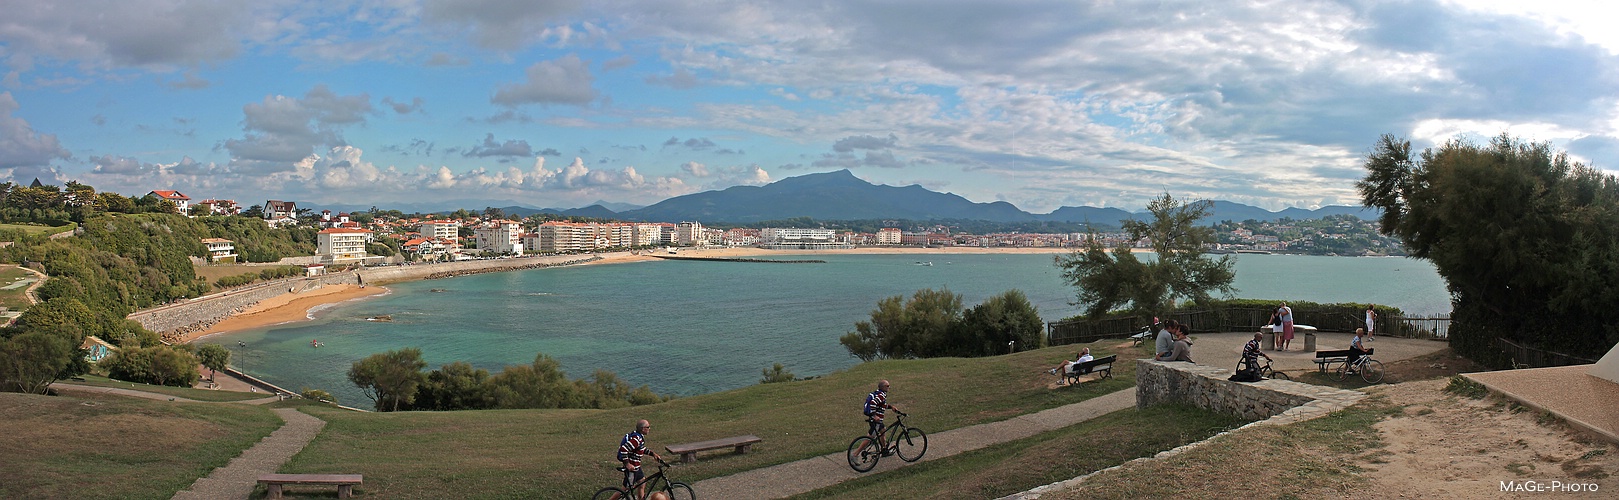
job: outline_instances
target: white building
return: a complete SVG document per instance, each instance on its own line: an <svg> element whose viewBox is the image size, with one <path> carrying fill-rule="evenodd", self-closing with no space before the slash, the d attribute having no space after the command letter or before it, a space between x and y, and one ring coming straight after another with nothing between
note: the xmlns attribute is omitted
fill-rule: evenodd
<svg viewBox="0 0 1619 500"><path fill-rule="evenodd" d="M419 223L419 232L422 238L431 240L440 239L457 239L461 225L461 221L447 220L432 220Z"/></svg>
<svg viewBox="0 0 1619 500"><path fill-rule="evenodd" d="M505 220L495 220L475 229L475 235L479 251L485 253L503 254L508 253L521 255L524 251L521 235L521 224L515 221Z"/></svg>
<svg viewBox="0 0 1619 500"><path fill-rule="evenodd" d="M876 243L880 245L899 245L902 241L902 231L897 228L880 228L876 236Z"/></svg>
<svg viewBox="0 0 1619 500"><path fill-rule="evenodd" d="M169 201L174 205L178 213L183 214L188 214L189 206L191 198L175 190L156 190L148 193L148 195L156 196Z"/></svg>
<svg viewBox="0 0 1619 500"><path fill-rule="evenodd" d="M324 257L328 260L334 262L341 260L355 260L367 258L366 245L373 240L373 232L365 229L339 228L328 228L317 233L317 250L316 255Z"/></svg>
<svg viewBox="0 0 1619 500"><path fill-rule="evenodd" d="M632 225L632 234L630 246L639 247L653 246L665 244L664 235L664 224L646 223L637 223Z"/></svg>
<svg viewBox="0 0 1619 500"><path fill-rule="evenodd" d="M707 243L707 234L703 226L698 222L693 221L691 222L680 222L677 226L674 244L684 246L700 246Z"/></svg>
<svg viewBox="0 0 1619 500"><path fill-rule="evenodd" d="M209 260L212 262L233 262L237 260L237 255L234 251L234 246L233 241L227 239L217 238L205 238L201 240L205 245L209 253Z"/></svg>
<svg viewBox="0 0 1619 500"><path fill-rule="evenodd" d="M836 231L831 229L789 228L765 228L760 230L760 246L765 248L780 249L815 249L850 248L849 244L836 241Z"/></svg>

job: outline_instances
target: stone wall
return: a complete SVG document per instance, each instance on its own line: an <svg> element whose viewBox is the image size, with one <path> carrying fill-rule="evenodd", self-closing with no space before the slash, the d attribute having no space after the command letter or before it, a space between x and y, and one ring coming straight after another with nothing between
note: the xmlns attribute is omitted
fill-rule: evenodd
<svg viewBox="0 0 1619 500"><path fill-rule="evenodd" d="M1264 380L1257 382L1235 382L1227 379L1233 374L1232 370L1183 362L1167 362L1139 359L1137 363L1137 408L1164 403L1187 403L1203 408L1252 420L1263 420L1318 401L1351 402L1361 397L1361 393L1283 380ZM1332 405L1334 409L1344 407L1346 403Z"/></svg>
<svg viewBox="0 0 1619 500"><path fill-rule="evenodd" d="M359 270L311 277L298 277L253 284L222 292L140 311L126 317L159 334L167 341L176 342L189 333L202 331L230 316L241 312L264 300L285 294L310 290L333 284L383 284L397 282L569 265L599 260L600 256L567 255L466 261L413 265L370 267Z"/></svg>

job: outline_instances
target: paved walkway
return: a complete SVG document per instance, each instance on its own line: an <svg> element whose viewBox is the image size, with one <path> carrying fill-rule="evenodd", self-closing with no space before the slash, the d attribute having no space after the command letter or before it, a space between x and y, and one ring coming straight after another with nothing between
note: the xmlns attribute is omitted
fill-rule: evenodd
<svg viewBox="0 0 1619 500"><path fill-rule="evenodd" d="M921 461L939 459L1062 428L1135 405L1135 387L1076 403L998 422L975 425L928 435L928 449ZM701 481L693 485L693 489L703 498L748 499L782 498L830 486L866 475L852 471L843 450L832 454ZM875 469L867 474L876 474L910 465L893 456L881 460Z"/></svg>
<svg viewBox="0 0 1619 500"><path fill-rule="evenodd" d="M272 409L286 424L231 461L224 467L213 470L209 475L194 482L191 487L176 494L173 499L238 499L247 498L257 486L257 477L262 474L275 473L279 467L308 444L325 425L324 421L290 408Z"/></svg>

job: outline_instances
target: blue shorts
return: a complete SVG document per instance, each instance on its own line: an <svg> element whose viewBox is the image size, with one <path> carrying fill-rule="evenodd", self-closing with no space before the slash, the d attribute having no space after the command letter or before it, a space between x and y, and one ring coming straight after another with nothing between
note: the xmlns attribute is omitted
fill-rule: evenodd
<svg viewBox="0 0 1619 500"><path fill-rule="evenodd" d="M626 469L623 484L623 488L630 488L645 478L644 470L639 468L632 470Z"/></svg>

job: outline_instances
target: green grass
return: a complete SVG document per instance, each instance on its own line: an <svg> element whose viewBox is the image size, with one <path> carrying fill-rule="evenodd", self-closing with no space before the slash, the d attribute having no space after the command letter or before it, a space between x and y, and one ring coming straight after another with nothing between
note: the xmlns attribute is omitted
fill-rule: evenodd
<svg viewBox="0 0 1619 500"><path fill-rule="evenodd" d="M641 417L653 422L649 445L660 452L665 445L752 434L765 439L747 455L709 454L675 472L676 479L689 482L842 451L851 438L866 432L859 405L878 379L891 380L890 401L911 415L910 422L932 433L1036 412L1128 388L1134 384L1134 364L1126 359L1116 364L1114 379L1055 389L1045 370L1072 355L1075 345L990 358L881 361L861 364L847 370L806 381L757 385L727 392L682 398L662 404L613 410L511 410L366 414L308 405L301 409L329 422L319 437L281 469L292 473L358 473L366 475L365 495L384 498L580 498L616 481L614 454L620 437ZM1090 346L1100 356L1115 353L1110 341ZM1131 347L1120 358L1144 356Z"/></svg>
<svg viewBox="0 0 1619 500"><path fill-rule="evenodd" d="M1458 375L1451 377L1448 384L1444 389L1444 391L1473 399L1481 399L1489 395L1490 391L1486 386L1462 376Z"/></svg>
<svg viewBox="0 0 1619 500"><path fill-rule="evenodd" d="M21 230L30 235L43 233L48 234L52 234L74 230L78 226L74 223L69 223L62 226L48 226L37 224L26 224L0 223L0 229Z"/></svg>
<svg viewBox="0 0 1619 500"><path fill-rule="evenodd" d="M266 408L255 406L157 401L103 394L57 397L0 392L0 460L0 498L100 498L167 499L213 469L222 466L280 426L283 422Z"/></svg>
<svg viewBox="0 0 1619 500"><path fill-rule="evenodd" d="M1262 426L1220 436L1186 453L1096 474L1074 489L1043 496L1043 500L1073 500L1103 498L1182 498L1188 490L1203 498L1335 498L1367 483L1358 464L1362 461L1376 463L1387 458L1374 423L1400 413L1401 409L1382 397L1370 397L1351 407L1313 420L1285 426Z"/></svg>
<svg viewBox="0 0 1619 500"><path fill-rule="evenodd" d="M81 380L69 380L56 382L58 384L79 385L126 389L155 393L207 402L225 402L261 399L272 395L261 393L249 393L176 387L119 381L96 375L83 375Z"/></svg>
<svg viewBox="0 0 1619 500"><path fill-rule="evenodd" d="M851 481L796 497L804 499L841 498L995 498L1082 475L1197 441L1247 422L1240 419L1184 405L1160 405L1141 410L1129 409L1116 412L1066 428L937 460L921 462L911 466Z"/></svg>
<svg viewBox="0 0 1619 500"><path fill-rule="evenodd" d="M0 290L0 305L5 307L14 312L24 311L31 306L26 297L26 286L5 290ZM14 265L0 266L0 286L10 285L20 278L37 278L36 274L22 269Z"/></svg>

